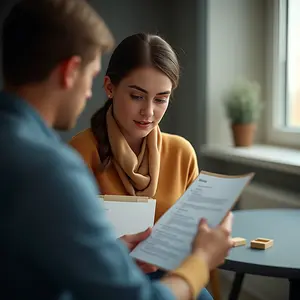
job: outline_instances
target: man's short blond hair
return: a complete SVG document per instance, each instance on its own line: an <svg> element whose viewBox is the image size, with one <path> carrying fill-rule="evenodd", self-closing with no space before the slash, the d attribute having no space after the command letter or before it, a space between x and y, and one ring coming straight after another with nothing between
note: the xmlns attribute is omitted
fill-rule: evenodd
<svg viewBox="0 0 300 300"><path fill-rule="evenodd" d="M60 63L75 55L81 56L84 66L94 59L97 51L103 53L108 51L114 46L114 40L110 31L103 20L91 6L84 0L23 0L14 6L4 22L2 36L3 51L2 56L2 63L4 80L8 84L17 86L45 80L53 69Z"/></svg>

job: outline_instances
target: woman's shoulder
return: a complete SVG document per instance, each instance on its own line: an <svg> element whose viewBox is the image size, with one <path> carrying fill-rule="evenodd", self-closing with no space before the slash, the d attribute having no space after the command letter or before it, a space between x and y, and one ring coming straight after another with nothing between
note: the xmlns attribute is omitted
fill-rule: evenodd
<svg viewBox="0 0 300 300"><path fill-rule="evenodd" d="M194 155L195 151L191 143L185 138L181 136L173 134L167 133L162 133L162 144L163 148L169 152L174 152L189 156Z"/></svg>
<svg viewBox="0 0 300 300"><path fill-rule="evenodd" d="M162 138L162 143L161 160L163 164L166 169L172 168L172 172L175 172L175 176L180 179L184 186L184 191L195 179L199 173L197 157L196 151L189 140L183 137L178 135L170 134L163 133Z"/></svg>
<svg viewBox="0 0 300 300"><path fill-rule="evenodd" d="M96 140L91 130L92 129L85 129L76 134L69 142L70 147L71 147L77 151L89 167L93 170L99 165L99 159Z"/></svg>
<svg viewBox="0 0 300 300"><path fill-rule="evenodd" d="M90 147L96 147L97 143L95 138L90 128L78 132L76 135L73 136L69 142L70 145L76 148L81 147L89 148Z"/></svg>

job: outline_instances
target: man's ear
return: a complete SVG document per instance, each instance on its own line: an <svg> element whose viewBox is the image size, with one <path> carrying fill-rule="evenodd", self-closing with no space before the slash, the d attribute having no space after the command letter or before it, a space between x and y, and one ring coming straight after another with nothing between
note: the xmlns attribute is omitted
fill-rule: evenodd
<svg viewBox="0 0 300 300"><path fill-rule="evenodd" d="M68 89L73 87L75 83L81 69L82 59L78 56L74 56L64 62L61 67L61 82L64 88Z"/></svg>

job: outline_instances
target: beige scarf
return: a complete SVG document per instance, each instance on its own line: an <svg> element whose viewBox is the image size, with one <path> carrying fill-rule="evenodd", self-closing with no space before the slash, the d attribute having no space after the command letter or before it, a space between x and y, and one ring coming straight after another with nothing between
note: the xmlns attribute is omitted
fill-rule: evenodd
<svg viewBox="0 0 300 300"><path fill-rule="evenodd" d="M107 127L109 140L113 154L112 161L120 177L127 192L131 195L154 197L157 188L160 165L161 133L159 127L157 126L152 130L148 136L144 138L142 145L140 154L137 156L132 150L121 132L117 123L112 114L112 105L107 112Z"/></svg>

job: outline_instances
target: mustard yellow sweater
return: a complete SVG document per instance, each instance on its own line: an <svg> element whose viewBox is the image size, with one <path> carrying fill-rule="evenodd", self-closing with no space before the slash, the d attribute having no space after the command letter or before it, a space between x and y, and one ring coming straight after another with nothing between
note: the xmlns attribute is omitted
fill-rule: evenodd
<svg viewBox="0 0 300 300"><path fill-rule="evenodd" d="M189 185L195 180L199 173L196 155L192 145L184 138L174 135L162 133L162 140L160 169L158 185L155 197L156 201L156 211L155 222L173 205L186 190ZM77 150L93 173L97 181L102 194L127 195L126 191L113 163L104 171L100 171L100 161L97 149L97 143L90 129L87 129L74 136L69 144ZM209 280L209 271L205 262L195 255L191 255L173 272L182 277L190 284L194 299L196 298L200 290L205 287Z"/></svg>
<svg viewBox="0 0 300 300"><path fill-rule="evenodd" d="M157 190L154 198L157 200L155 222L172 206L185 191L190 184L194 181L197 176L199 171L195 152L191 144L185 139L176 135L162 133L162 138L161 157L159 178ZM80 154L93 173L97 181L102 194L126 195L127 193L117 172L112 163L107 170L101 172L99 167L100 163L97 147L97 143L90 129L87 129L74 136L69 144L76 149Z"/></svg>

